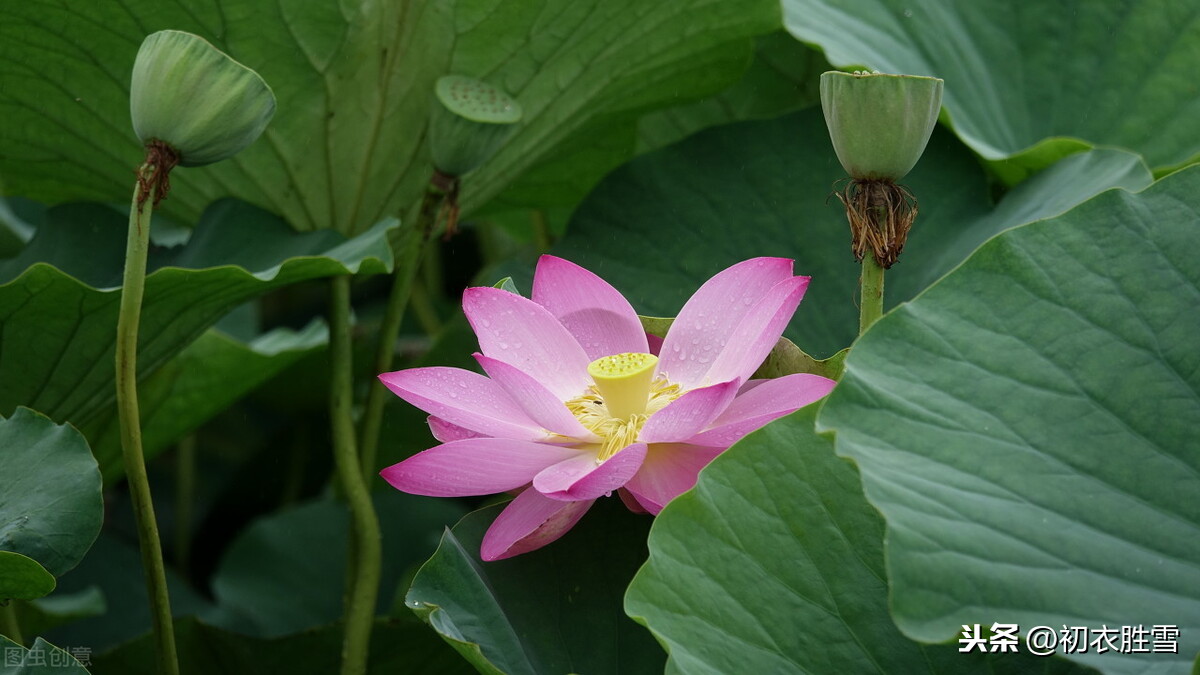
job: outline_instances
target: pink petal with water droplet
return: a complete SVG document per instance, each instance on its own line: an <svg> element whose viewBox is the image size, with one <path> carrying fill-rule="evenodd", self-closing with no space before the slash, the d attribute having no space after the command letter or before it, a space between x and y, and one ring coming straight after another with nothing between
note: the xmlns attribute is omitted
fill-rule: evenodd
<svg viewBox="0 0 1200 675"><path fill-rule="evenodd" d="M460 426L454 424L432 415L427 418L427 423L434 438L440 442L444 443L471 438L485 437L483 435Z"/></svg>
<svg viewBox="0 0 1200 675"><path fill-rule="evenodd" d="M645 334L634 310L621 293L595 274L569 261L549 255L544 255L539 259L533 283L532 300L549 310L578 341L585 351L589 360L626 352L649 353Z"/></svg>
<svg viewBox="0 0 1200 675"><path fill-rule="evenodd" d="M628 446L600 464L596 464L594 456L588 453L562 461L541 471L533 479L533 487L549 498L566 501L591 500L607 494L619 488L637 472L647 452L647 445L639 443Z"/></svg>
<svg viewBox="0 0 1200 675"><path fill-rule="evenodd" d="M464 312L478 339L482 354L510 364L535 378L563 401L582 393L591 382L586 370L590 360L578 342L548 310L531 300L504 290L487 287L473 287L466 290L463 297Z"/></svg>
<svg viewBox="0 0 1200 675"><path fill-rule="evenodd" d="M573 527L592 505L593 501L579 501L567 502L550 499L531 487L518 495L501 513L489 528L481 544L481 558L485 561L493 561L507 558L537 549L558 539Z"/></svg>
<svg viewBox="0 0 1200 675"><path fill-rule="evenodd" d="M382 470L379 474L395 488L411 494L448 497L486 495L514 489L529 483L543 469L579 455L581 451L558 446L511 439L493 438L477 438L450 442L436 446Z"/></svg>
<svg viewBox="0 0 1200 675"><path fill-rule="evenodd" d="M545 430L528 416L509 396L500 385L477 373L456 368L442 367L429 367L404 370L379 375L380 381L391 391L409 403L445 421L486 436L530 440L537 440L546 437Z"/></svg>
<svg viewBox="0 0 1200 675"><path fill-rule="evenodd" d="M707 427L731 404L737 392L740 382L734 380L688 391L651 416L646 422L638 436L639 441L649 443L665 443L685 441Z"/></svg>
<svg viewBox="0 0 1200 675"><path fill-rule="evenodd" d="M558 397L534 378L508 363L476 353L474 356L492 380L501 386L509 395L529 416L533 420L549 431L572 438L584 443L593 443L599 440L597 436L585 428Z"/></svg>
<svg viewBox="0 0 1200 675"><path fill-rule="evenodd" d="M689 389L705 384L704 379L718 354L729 344L735 329L767 292L778 283L792 277L792 260L779 258L755 258L732 266L714 276L701 286L683 307L668 332L661 350L658 372L667 374L672 381Z"/></svg>
<svg viewBox="0 0 1200 675"><path fill-rule="evenodd" d="M654 444L651 448L638 473L626 483L625 487L645 509L656 516L668 502L694 486L699 472L725 449L696 446L688 444Z"/></svg>
<svg viewBox="0 0 1200 675"><path fill-rule="evenodd" d="M794 374L764 382L750 391L739 395L722 415L715 420L709 429L689 439L688 443L717 447L728 447L749 433L776 419L823 398L834 388L837 382L820 376L808 374Z"/></svg>
<svg viewBox="0 0 1200 675"><path fill-rule="evenodd" d="M748 379L762 363L778 341L791 319L804 295L809 283L810 277L793 277L774 286L743 318L730 337L727 345L718 355L705 377L710 380L721 381L734 378Z"/></svg>

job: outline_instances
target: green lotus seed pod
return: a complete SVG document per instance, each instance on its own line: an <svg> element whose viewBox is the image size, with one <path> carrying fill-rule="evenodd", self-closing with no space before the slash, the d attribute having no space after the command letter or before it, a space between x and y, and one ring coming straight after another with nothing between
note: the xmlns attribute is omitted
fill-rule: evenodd
<svg viewBox="0 0 1200 675"><path fill-rule="evenodd" d="M182 166L201 166L231 157L252 143L263 132L275 111L275 98L271 89L255 71L240 64L199 36L179 31L165 30L147 36L137 54L132 75L130 103L134 131L144 144L162 140L176 151Z"/></svg>
<svg viewBox="0 0 1200 675"><path fill-rule="evenodd" d="M432 115L430 132L433 163L438 171L451 176L461 176L475 169L489 159L523 116L520 104L498 88L481 81L458 75L440 77L435 86L436 99Z"/></svg>
<svg viewBox="0 0 1200 675"><path fill-rule="evenodd" d="M820 91L823 111L836 154L847 173L855 179L898 181L910 171L922 154L938 118L943 90L943 80L938 78L861 72L853 74L834 71L823 73L820 80Z"/></svg>

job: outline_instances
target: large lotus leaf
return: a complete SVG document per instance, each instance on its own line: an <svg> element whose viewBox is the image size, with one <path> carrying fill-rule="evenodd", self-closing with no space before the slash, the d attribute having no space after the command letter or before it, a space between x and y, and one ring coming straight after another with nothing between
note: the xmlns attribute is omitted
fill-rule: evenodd
<svg viewBox="0 0 1200 675"><path fill-rule="evenodd" d="M1138 156L1120 150L1102 149L1074 154L1063 159L1012 189L991 211L968 223L957 222L951 218L936 216L926 219L932 206L923 201L918 224L910 238L904 254L913 265L887 277L887 305L891 307L914 296L960 263L986 240L1008 228L1063 213L1081 202L1109 188L1118 187L1136 191L1148 186L1152 179L1148 169Z"/></svg>
<svg viewBox="0 0 1200 675"><path fill-rule="evenodd" d="M0 649L4 654L3 667L0 671L7 675L88 675L88 671L71 653L48 642L39 637L34 642L29 649L10 640L6 636L0 635Z"/></svg>
<svg viewBox="0 0 1200 675"><path fill-rule="evenodd" d="M212 623L262 637L278 637L333 622L342 617L349 517L345 504L323 499L264 517L251 524L228 548L211 583L218 605L218 613L205 617ZM440 534L466 512L456 501L413 496L389 490L373 497L383 533L383 572L377 604L381 611L392 603L399 582L409 568L426 559L436 548Z"/></svg>
<svg viewBox="0 0 1200 675"><path fill-rule="evenodd" d="M239 634L206 624L194 618L176 619L175 631L182 675L227 675L231 674L288 675L303 673L335 673L339 671L343 628L337 624L296 635L272 639L257 638ZM367 675L465 675L472 672L470 667L423 625L411 618L404 620L377 620L372 628ZM110 652L93 657L93 675L154 675L158 674L153 635L145 635Z"/></svg>
<svg viewBox="0 0 1200 675"><path fill-rule="evenodd" d="M456 16L457 43L452 64L456 72L479 72L517 95L526 112L520 129L497 156L465 182L465 208L486 203L495 194L500 205L573 206L608 172L633 155L636 145L637 118L647 111L684 104L719 91L736 82L752 58L753 37L780 28L778 3L761 0L727 3L686 0L646 3L635 0L545 0L517 3L494 0L476 0L458 5Z"/></svg>
<svg viewBox="0 0 1200 675"><path fill-rule="evenodd" d="M126 218L102 205L75 205L55 208L21 255L0 263L0 415L19 405L31 405L53 418L85 425L114 402L114 340L119 300ZM229 310L262 293L297 281L353 273L369 274L387 271L393 261L386 234L396 221L385 221L350 241L330 232L296 235L278 218L243 203L225 199L209 207L187 247L151 251L139 336L138 366L140 380L159 368Z"/></svg>
<svg viewBox="0 0 1200 675"><path fill-rule="evenodd" d="M76 566L99 534L103 518L100 473L83 436L70 425L56 425L49 418L21 406L7 418L0 417L0 450L3 454L0 476L0 550L18 553L31 558L55 576L61 576Z"/></svg>
<svg viewBox="0 0 1200 675"><path fill-rule="evenodd" d="M889 619L883 549L884 521L863 495L857 470L834 454L832 438L814 433L815 408L811 407L776 422L742 440L703 471L695 488L672 502L657 519L649 540L650 558L629 587L625 602L628 613L649 627L670 651L670 673L852 673L1079 672L1072 664L1005 652L989 660L978 653L961 654L957 645L925 646L906 638Z"/></svg>
<svg viewBox="0 0 1200 675"><path fill-rule="evenodd" d="M645 556L645 540L652 518L627 512L616 497L601 499L567 535L543 548L502 561L480 562L479 549L483 535L503 506L499 504L470 514L445 534L437 553L419 570L405 602L481 672L520 675L548 673L661 673L665 656L649 633L621 614L621 599L625 588Z"/></svg>
<svg viewBox="0 0 1200 675"><path fill-rule="evenodd" d="M752 37L779 27L778 8L773 2L729 3L683 0L646 3L635 0L539 0L531 3L494 0L415 0L411 2L258 2L254 0L217 0L201 5L185 0L154 0L66 5L54 0L4 4L0 12L0 173L6 192L48 201L129 199L133 169L143 158L129 123L129 76L139 42L149 33L166 28L195 32L259 72L272 87L278 99L277 113L263 138L233 159L206 168L175 171L173 196L163 206L191 221L215 198L232 195L274 211L300 230L331 228L353 234L412 205L431 175L425 130L435 79L449 72L485 79L514 95L526 111L521 125L490 164L469 179L463 199L468 206L486 202L528 169L557 157L540 188L564 189L577 199L591 182L573 183L569 174L583 172L593 181L633 152L633 116L646 110L676 104L716 92L736 80L749 61ZM608 146L601 161L583 150L599 141Z"/></svg>
<svg viewBox="0 0 1200 675"><path fill-rule="evenodd" d="M794 39L784 30L756 38L754 60L738 82L719 94L695 103L661 110L643 116L638 123L639 151L646 151L666 146L704 128L745 120L771 118L806 107L819 104L819 74L831 68L819 52Z"/></svg>
<svg viewBox="0 0 1200 675"><path fill-rule="evenodd" d="M215 329L208 330L139 385L143 451L147 458L157 455L284 369L325 346L328 330L323 322L316 321L300 332L278 328L245 344ZM114 407L85 430L106 481L110 482L123 473L119 424Z"/></svg>
<svg viewBox="0 0 1200 675"><path fill-rule="evenodd" d="M783 0L785 23L792 35L823 48L829 61L840 66L865 66L885 72L935 76L945 79L944 106L957 133L974 150L989 160L1012 158L1012 165L997 167L1012 176L1019 166L1039 168L1092 144L1126 147L1143 155L1154 168L1180 164L1200 154L1200 93L1193 83L1200 66L1200 4L1170 0L1074 0L1055 2L904 0Z"/></svg>
<svg viewBox="0 0 1200 675"><path fill-rule="evenodd" d="M837 449L860 465L867 495L888 520L888 568L896 620L906 634L926 642L949 639L966 623L1101 627L1177 625L1179 654L1081 654L1073 657L1112 672L1187 672L1200 647L1200 380L1200 273L1190 259L1200 244L1200 167L1167 177L1138 194L1111 190L1056 218L1009 230L981 247L962 266L908 304L887 315L853 347L843 380L822 411L820 424L837 432Z"/></svg>
<svg viewBox="0 0 1200 675"><path fill-rule="evenodd" d="M857 290L859 269L850 252L849 234L842 206L829 196L834 182L845 177L831 145L819 107L773 120L740 123L703 131L678 144L633 160L602 182L577 211L568 232L553 251L595 271L625 293L642 314L673 317L692 292L717 271L750 257L769 255L796 258L796 272L814 277L788 336L809 354L825 358L851 343L858 327ZM1028 180L993 208L988 200L985 175L968 149L947 133L937 131L920 163L905 180L920 201L920 214L901 261L888 272L886 299L890 306L908 299L967 256L978 244L1002 229L1056 214L1110 186L1140 189L1152 180L1137 156L1114 150L1101 150L1071 157Z"/></svg>

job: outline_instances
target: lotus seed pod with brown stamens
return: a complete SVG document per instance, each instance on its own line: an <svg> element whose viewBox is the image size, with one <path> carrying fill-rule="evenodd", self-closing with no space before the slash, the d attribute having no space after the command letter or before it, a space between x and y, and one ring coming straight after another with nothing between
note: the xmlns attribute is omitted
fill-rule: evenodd
<svg viewBox="0 0 1200 675"><path fill-rule="evenodd" d="M448 75L437 80L430 132L433 163L438 171L449 176L459 177L479 167L493 155L505 138L522 118L523 112L519 103L494 86L472 78L456 75Z"/></svg>
<svg viewBox="0 0 1200 675"><path fill-rule="evenodd" d="M862 261L868 252L883 270L889 268L898 260L918 211L917 201L908 189L895 183L910 171L923 153L938 118L944 82L939 78L880 74L876 72L857 71L853 73L827 72L821 76L820 88L823 112L838 159L852 179L848 185L835 193L845 207L852 235L852 251L857 260Z"/></svg>
<svg viewBox="0 0 1200 675"><path fill-rule="evenodd" d="M201 166L229 158L248 146L261 135L274 113L276 103L272 90L255 71L237 62L199 36L180 31L164 30L148 36L138 52L132 73L130 105L134 130L144 144L157 152L173 151L179 164L186 166Z"/></svg>
<svg viewBox="0 0 1200 675"><path fill-rule="evenodd" d="M938 118L943 90L943 80L930 77L868 73L825 72L820 78L820 91L823 111L837 156L848 174L855 179L898 181L910 171L922 154Z"/></svg>

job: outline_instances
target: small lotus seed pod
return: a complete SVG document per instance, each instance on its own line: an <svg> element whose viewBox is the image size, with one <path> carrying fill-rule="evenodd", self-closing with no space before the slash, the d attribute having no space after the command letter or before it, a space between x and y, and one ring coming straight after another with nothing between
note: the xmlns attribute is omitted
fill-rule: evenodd
<svg viewBox="0 0 1200 675"><path fill-rule="evenodd" d="M471 78L455 75L440 77L436 84L436 100L431 121L431 144L433 163L437 170L450 176L461 176L477 168L491 157L522 117L523 112L519 103L494 86Z"/></svg>
<svg viewBox="0 0 1200 675"><path fill-rule="evenodd" d="M930 77L868 73L854 74L833 71L822 74L820 81L820 93L824 114L836 154L847 173L855 179L898 181L910 171L922 154L938 118L943 90L943 80Z"/></svg>
<svg viewBox="0 0 1200 675"><path fill-rule="evenodd" d="M130 102L134 130L143 143L164 142L177 153L182 166L201 166L231 157L252 143L263 132L275 111L275 98L271 89L255 71L237 62L199 36L180 31L164 30L148 36L138 52L133 69Z"/></svg>

